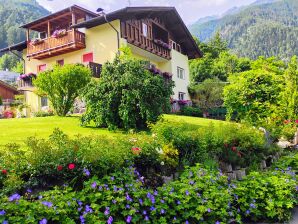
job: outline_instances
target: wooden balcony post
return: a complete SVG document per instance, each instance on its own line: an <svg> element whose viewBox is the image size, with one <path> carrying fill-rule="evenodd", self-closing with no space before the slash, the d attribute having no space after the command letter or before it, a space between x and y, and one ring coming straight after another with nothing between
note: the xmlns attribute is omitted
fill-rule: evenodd
<svg viewBox="0 0 298 224"><path fill-rule="evenodd" d="M26 31L26 36L27 42L29 42L30 34L30 30L28 28Z"/></svg>
<svg viewBox="0 0 298 224"><path fill-rule="evenodd" d="M51 25L49 20L47 24L48 26L48 38L51 37Z"/></svg>

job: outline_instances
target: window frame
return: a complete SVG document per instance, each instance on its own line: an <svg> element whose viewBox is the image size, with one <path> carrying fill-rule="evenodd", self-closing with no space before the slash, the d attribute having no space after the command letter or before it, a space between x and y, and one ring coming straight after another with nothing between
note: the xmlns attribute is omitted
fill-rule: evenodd
<svg viewBox="0 0 298 224"><path fill-rule="evenodd" d="M45 71L47 68L47 64L41 64L37 66L37 72L39 73ZM42 66L44 66L44 69L41 69Z"/></svg>
<svg viewBox="0 0 298 224"><path fill-rule="evenodd" d="M83 54L82 58L82 62L85 63L94 62L94 56L93 52L91 52ZM90 61L89 57L87 62L87 59L86 61L84 57L88 56L91 55L92 57Z"/></svg>
<svg viewBox="0 0 298 224"><path fill-rule="evenodd" d="M185 80L185 69L181 67L177 66L177 77L180 79Z"/></svg>
<svg viewBox="0 0 298 224"><path fill-rule="evenodd" d="M40 96L40 101L41 105L40 103L41 107L48 107L49 105L48 97L46 97L42 96L41 98ZM43 105L43 102L46 102L46 105Z"/></svg>
<svg viewBox="0 0 298 224"><path fill-rule="evenodd" d="M186 93L182 92L178 92L178 100L185 100L185 97ZM182 97L181 98L181 96L182 96Z"/></svg>
<svg viewBox="0 0 298 224"><path fill-rule="evenodd" d="M147 24L143 22L142 23L142 34L144 37L148 37L148 24Z"/></svg>

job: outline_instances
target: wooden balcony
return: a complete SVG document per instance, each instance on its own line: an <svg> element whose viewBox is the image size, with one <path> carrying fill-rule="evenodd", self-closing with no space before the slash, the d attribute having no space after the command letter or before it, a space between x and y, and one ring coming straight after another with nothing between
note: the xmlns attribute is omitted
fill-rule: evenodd
<svg viewBox="0 0 298 224"><path fill-rule="evenodd" d="M157 41L150 35L146 38L142 33L142 29L141 24L136 24L129 22L122 22L121 27L121 29L122 37L126 39L128 43L129 43L152 53L168 60L172 59L171 58L171 51L170 47L166 47L161 44L156 43Z"/></svg>
<svg viewBox="0 0 298 224"><path fill-rule="evenodd" d="M26 90L34 88L33 82L32 79L24 80L20 79L22 80L18 80L17 82L18 88L18 90L23 91L21 90Z"/></svg>
<svg viewBox="0 0 298 224"><path fill-rule="evenodd" d="M74 30L69 30L71 31L67 31L65 35L58 37L51 37L44 39L40 40L40 42L32 44L34 43L30 40L27 45L27 56L28 58L37 59L43 59L71 52L78 50L83 49L86 47L85 40L85 34L81 32Z"/></svg>

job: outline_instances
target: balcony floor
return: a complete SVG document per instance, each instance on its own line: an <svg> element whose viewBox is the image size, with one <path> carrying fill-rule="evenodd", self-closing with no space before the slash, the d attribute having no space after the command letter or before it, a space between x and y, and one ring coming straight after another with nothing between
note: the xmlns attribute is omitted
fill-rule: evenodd
<svg viewBox="0 0 298 224"><path fill-rule="evenodd" d="M73 43L68 43L64 45L55 47L56 48L47 49L43 51L42 51L27 55L28 58L37 59L39 59L38 60L52 57L63 54L68 53L75 51L80 50L85 48L85 45L80 43L75 43L71 42Z"/></svg>

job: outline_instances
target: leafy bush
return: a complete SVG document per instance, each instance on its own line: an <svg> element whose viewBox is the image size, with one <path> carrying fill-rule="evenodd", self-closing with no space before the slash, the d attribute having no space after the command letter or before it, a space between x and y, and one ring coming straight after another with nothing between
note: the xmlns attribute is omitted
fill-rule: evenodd
<svg viewBox="0 0 298 224"><path fill-rule="evenodd" d="M242 217L243 217L247 220L258 221L266 221L275 222L288 221L291 216L292 210L297 204L297 182L289 175L283 172L277 171L263 173L253 172L242 180L241 182L236 183L236 187L234 189L235 202Z"/></svg>
<svg viewBox="0 0 298 224"><path fill-rule="evenodd" d="M52 110L48 110L50 111L40 111L33 113L33 117L45 117L54 116L54 114Z"/></svg>
<svg viewBox="0 0 298 224"><path fill-rule="evenodd" d="M94 80L86 89L84 96L86 102L87 108L86 114L82 118L82 123L87 124L92 121L98 126L104 126L110 129L121 128L127 129L144 128L148 122L155 122L162 113L170 111L170 97L172 94L173 81L165 79L158 75L154 75L147 70L144 65L144 61L138 60L126 55L116 57L112 63L106 63L103 67L100 80Z"/></svg>
<svg viewBox="0 0 298 224"><path fill-rule="evenodd" d="M193 165L199 162L204 164L204 161L214 159L228 163L230 163L235 166L241 166L245 167L250 165L253 163L258 163L267 156L274 152L275 148L271 147L267 144L263 133L255 129L248 126L235 124L231 123L227 124L221 124L215 127L212 123L207 127L201 127L187 124L182 122L183 121L173 123L161 120L154 125L152 125L152 132L157 134L157 137L166 144L173 144L173 146L179 150L179 159L180 165Z"/></svg>
<svg viewBox="0 0 298 224"><path fill-rule="evenodd" d="M73 105L75 100L90 81L91 79L91 73L90 69L82 65L78 64L67 64L69 65L59 66L60 65L55 66L53 70L50 70L40 73L34 83L38 90L40 94L44 94L47 95L54 109L56 114L60 116L65 116L70 110Z"/></svg>
<svg viewBox="0 0 298 224"><path fill-rule="evenodd" d="M203 113L202 112L199 108L187 106L186 107L182 107L180 113L182 115L188 116L199 117L203 117Z"/></svg>
<svg viewBox="0 0 298 224"><path fill-rule="evenodd" d="M136 170L130 168L120 172L116 172L101 179L95 177L86 182L82 191L78 192L74 192L68 187L63 190L58 189L41 194L37 199L29 191L24 198L16 194L9 197L4 197L0 199L2 216L0 216L0 222L6 221L13 223L17 223L37 222L44 219L50 222L69 223L106 223L147 223L197 223L203 221L207 223L226 223L230 220L235 219L239 220L240 216L229 206L233 197L229 193L229 187L227 182L227 178L218 173L211 173L199 166L187 169L180 179L155 190L145 189L142 183L143 179Z"/></svg>

